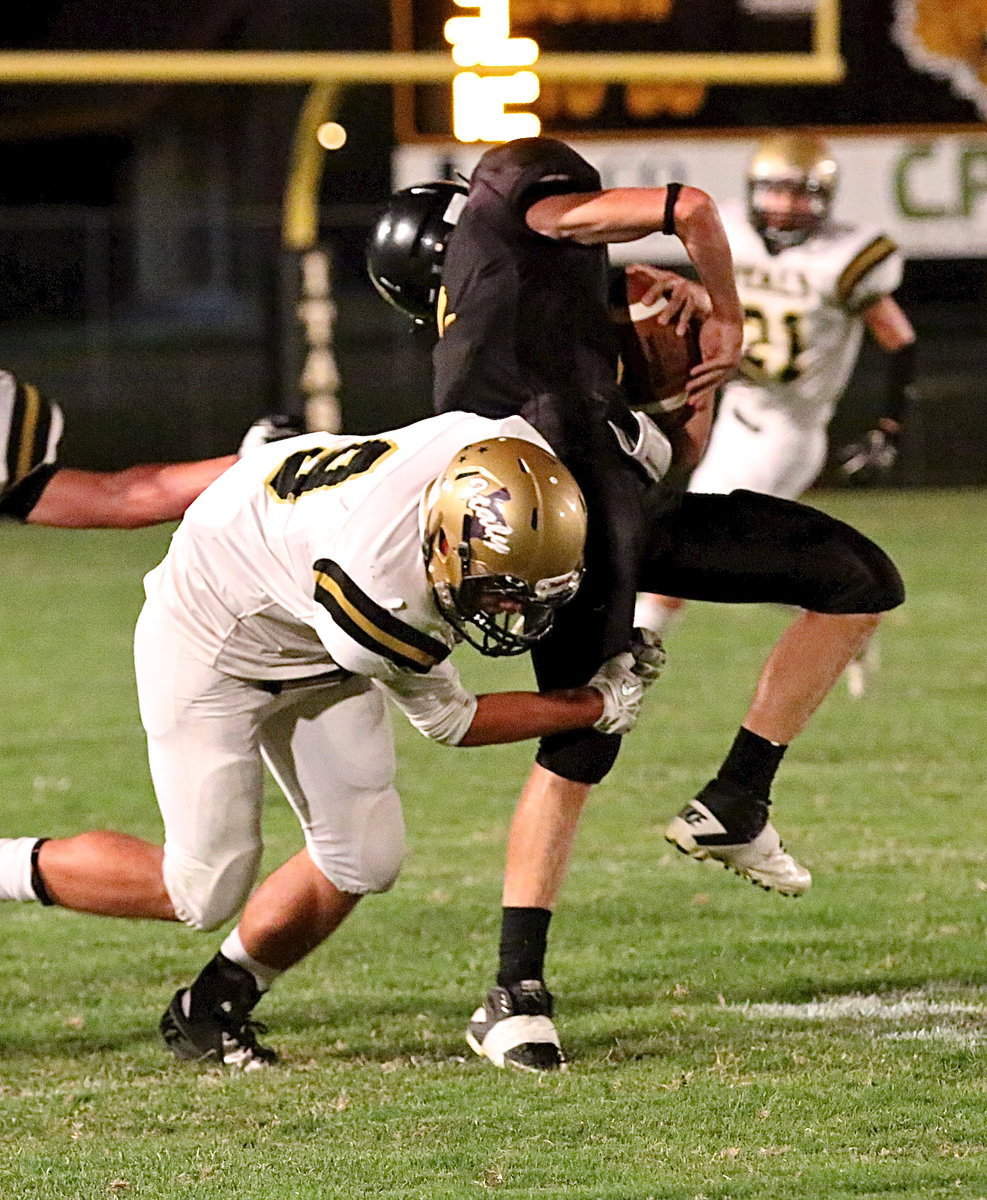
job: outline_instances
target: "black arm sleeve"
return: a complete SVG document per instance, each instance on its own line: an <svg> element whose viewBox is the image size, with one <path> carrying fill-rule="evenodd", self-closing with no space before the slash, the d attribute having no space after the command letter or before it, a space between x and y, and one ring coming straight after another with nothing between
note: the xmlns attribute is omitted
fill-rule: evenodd
<svg viewBox="0 0 987 1200"><path fill-rule="evenodd" d="M917 367L917 347L914 341L889 355L886 393L882 415L884 419L903 425L909 404L913 397L913 388Z"/></svg>

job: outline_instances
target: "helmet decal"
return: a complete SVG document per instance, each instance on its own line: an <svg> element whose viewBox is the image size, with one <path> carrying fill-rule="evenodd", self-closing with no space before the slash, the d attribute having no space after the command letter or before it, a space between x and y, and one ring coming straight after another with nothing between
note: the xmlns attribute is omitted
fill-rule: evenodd
<svg viewBox="0 0 987 1200"><path fill-rule="evenodd" d="M473 495L467 501L468 521L464 523L464 541L477 539L496 553L507 555L510 551L509 539L513 531L504 514L503 502L510 499L510 494L505 488L490 495L485 494L488 483L478 476L466 483L467 497L472 489Z"/></svg>

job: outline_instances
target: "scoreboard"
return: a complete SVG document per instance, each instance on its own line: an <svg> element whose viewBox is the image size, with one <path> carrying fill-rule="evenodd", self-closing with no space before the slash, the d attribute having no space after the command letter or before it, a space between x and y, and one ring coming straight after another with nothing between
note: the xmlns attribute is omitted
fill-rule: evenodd
<svg viewBox="0 0 987 1200"><path fill-rule="evenodd" d="M473 0L392 0L393 44L397 51L447 51L461 70L450 85L401 87L395 104L398 142L454 137L461 141L494 141L539 133L606 133L617 129L630 134L701 114L711 80L741 83L778 82L778 70L787 70L792 82L824 79L837 59L839 0ZM543 77L538 68L539 55L584 55L589 53L619 56L622 62L636 57L645 67L641 77L618 82Z"/></svg>
<svg viewBox="0 0 987 1200"><path fill-rule="evenodd" d="M392 180L396 188L435 178L467 177L487 144L540 132L564 138L599 169L606 187L657 186L675 179L705 189L719 201L741 193L749 154L765 129L802 126L819 130L828 137L843 171L837 213L858 224L877 224L900 244L906 255L919 258L987 257L987 72L983 57L982 0L961 4L935 0L702 0L392 0L394 48L448 54L458 73L451 84L398 87ZM652 248L638 242L612 248L612 256L672 261L676 240L664 238Z"/></svg>

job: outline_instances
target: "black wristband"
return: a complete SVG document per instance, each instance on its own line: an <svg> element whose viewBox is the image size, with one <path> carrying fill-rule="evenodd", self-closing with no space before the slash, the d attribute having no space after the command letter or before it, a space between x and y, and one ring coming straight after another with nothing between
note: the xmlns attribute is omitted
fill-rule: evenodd
<svg viewBox="0 0 987 1200"><path fill-rule="evenodd" d="M32 849L30 862L31 872L31 885L39 902L44 906L54 906L56 902L47 889L38 863L39 851L48 838L39 838Z"/></svg>
<svg viewBox="0 0 987 1200"><path fill-rule="evenodd" d="M672 235L676 233L674 210L677 199L683 185L677 182L673 182L666 185L666 197L661 232L666 235Z"/></svg>

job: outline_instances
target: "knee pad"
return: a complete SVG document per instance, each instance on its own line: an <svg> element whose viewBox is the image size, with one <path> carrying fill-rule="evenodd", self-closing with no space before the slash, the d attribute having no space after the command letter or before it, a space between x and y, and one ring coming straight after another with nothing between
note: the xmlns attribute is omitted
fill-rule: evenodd
<svg viewBox="0 0 987 1200"><path fill-rule="evenodd" d="M179 921L199 931L210 931L225 923L243 907L256 877L261 855L261 846L230 855L222 864L206 863L165 844L163 875L165 886Z"/></svg>
<svg viewBox="0 0 987 1200"><path fill-rule="evenodd" d="M736 535L749 561L746 571L758 586L748 587L743 597L714 595L703 598L783 603L826 614L882 613L898 606L904 601L904 586L895 565L882 549L853 527L805 504L740 490L723 499L729 510L725 517L736 521Z"/></svg>
<svg viewBox="0 0 987 1200"><path fill-rule="evenodd" d="M603 734L593 730L581 731L552 735L541 740L536 760L539 765L561 777L577 783L594 784L599 783L611 769L619 751L621 740L620 736Z"/></svg>
<svg viewBox="0 0 987 1200"><path fill-rule="evenodd" d="M359 817L346 832L320 838L306 829L306 845L313 862L327 879L342 892L358 895L385 892L391 888L398 877L405 853L405 830L399 795L391 788L366 797L359 806Z"/></svg>
<svg viewBox="0 0 987 1200"><path fill-rule="evenodd" d="M835 614L882 613L898 607L905 599L904 584L895 565L887 554L871 540L848 525L839 523L827 551L827 561L833 568L824 595L820 596L821 603L804 605L811 610Z"/></svg>

